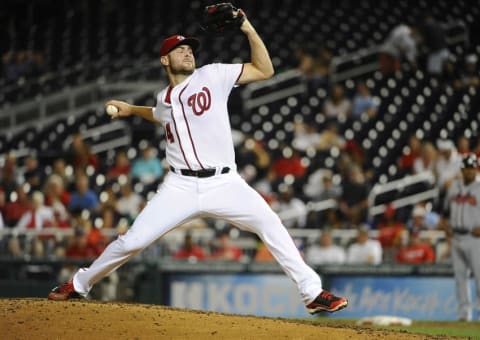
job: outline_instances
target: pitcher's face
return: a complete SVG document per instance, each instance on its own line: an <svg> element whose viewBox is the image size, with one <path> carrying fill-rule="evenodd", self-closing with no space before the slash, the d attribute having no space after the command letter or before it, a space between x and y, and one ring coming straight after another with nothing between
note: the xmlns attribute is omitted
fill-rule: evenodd
<svg viewBox="0 0 480 340"><path fill-rule="evenodd" d="M191 47L187 45L180 45L174 49L167 55L162 58L162 63L171 70L172 74L180 74L189 75L193 73L195 69L195 58Z"/></svg>

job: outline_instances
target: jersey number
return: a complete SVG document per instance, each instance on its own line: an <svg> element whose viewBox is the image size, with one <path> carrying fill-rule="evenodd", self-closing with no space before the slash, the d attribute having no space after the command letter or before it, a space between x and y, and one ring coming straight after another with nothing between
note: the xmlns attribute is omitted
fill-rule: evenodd
<svg viewBox="0 0 480 340"><path fill-rule="evenodd" d="M174 143L175 141L173 133L172 134L170 123L167 123L165 127L166 134L167 140L168 138L169 143Z"/></svg>
<svg viewBox="0 0 480 340"><path fill-rule="evenodd" d="M187 102L190 107L192 107L193 113L198 116L202 115L205 111L209 110L211 103L211 97L209 89L207 87L203 87L201 92L196 93L192 95L189 97Z"/></svg>

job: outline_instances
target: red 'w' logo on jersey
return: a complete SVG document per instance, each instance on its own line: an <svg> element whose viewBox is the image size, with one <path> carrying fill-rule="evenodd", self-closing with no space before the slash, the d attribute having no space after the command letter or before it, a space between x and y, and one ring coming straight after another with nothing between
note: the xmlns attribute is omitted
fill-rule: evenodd
<svg viewBox="0 0 480 340"><path fill-rule="evenodd" d="M193 113L198 116L201 115L210 108L211 104L211 97L209 89L207 87L203 87L201 92L196 93L192 95L188 98L187 102L190 107L192 107Z"/></svg>

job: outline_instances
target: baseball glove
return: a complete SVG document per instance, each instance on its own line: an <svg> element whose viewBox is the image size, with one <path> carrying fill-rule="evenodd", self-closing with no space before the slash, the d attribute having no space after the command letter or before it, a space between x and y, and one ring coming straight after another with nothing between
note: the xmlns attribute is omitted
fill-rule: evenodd
<svg viewBox="0 0 480 340"><path fill-rule="evenodd" d="M236 8L230 3L221 3L205 7L202 20L200 27L208 33L221 34L225 32L237 30L241 26L245 19L245 15L243 11Z"/></svg>

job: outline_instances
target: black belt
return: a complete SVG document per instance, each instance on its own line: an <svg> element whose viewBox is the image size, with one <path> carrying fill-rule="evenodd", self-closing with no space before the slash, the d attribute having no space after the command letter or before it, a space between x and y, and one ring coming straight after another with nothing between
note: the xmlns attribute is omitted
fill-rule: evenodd
<svg viewBox="0 0 480 340"><path fill-rule="evenodd" d="M202 178L210 177L215 175L217 170L217 169L213 168L198 170L182 169L178 169L178 170L171 166L170 165L170 170L176 173L178 173L182 175L187 176ZM231 168L227 167L223 167L221 170L220 174L225 174L229 172Z"/></svg>

